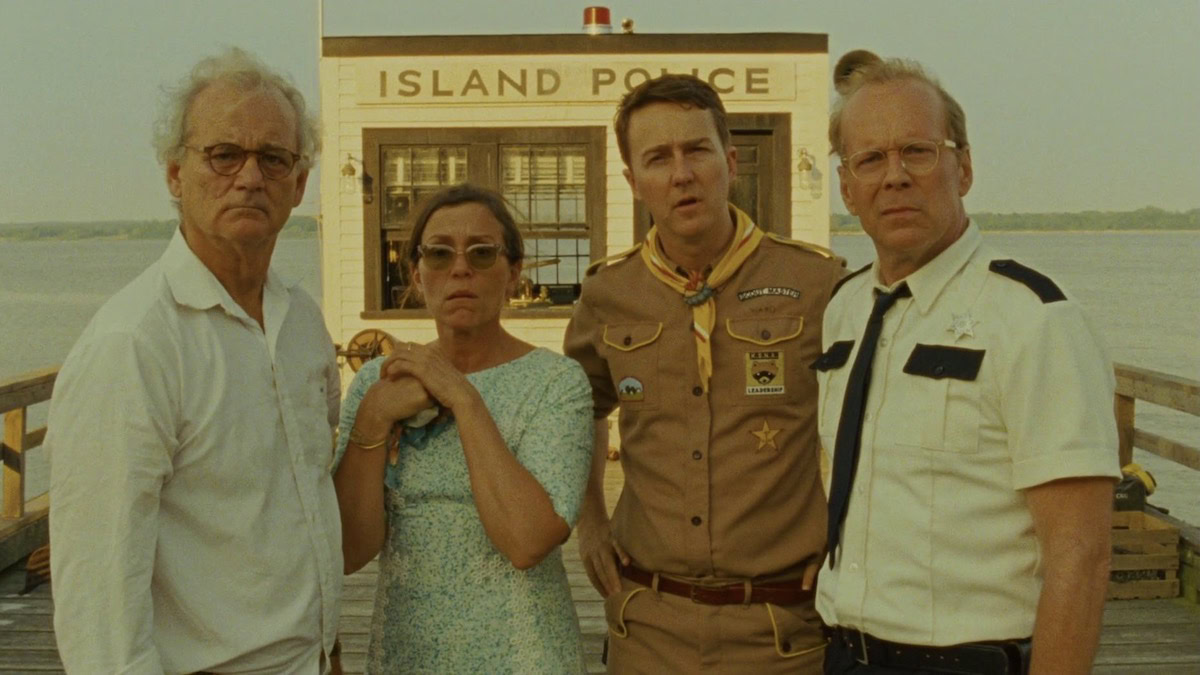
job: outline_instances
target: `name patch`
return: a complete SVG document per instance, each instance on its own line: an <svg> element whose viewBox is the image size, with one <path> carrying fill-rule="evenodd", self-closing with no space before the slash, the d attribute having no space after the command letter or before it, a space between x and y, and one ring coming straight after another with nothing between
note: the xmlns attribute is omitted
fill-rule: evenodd
<svg viewBox="0 0 1200 675"><path fill-rule="evenodd" d="M798 299L800 298L800 290L786 287L761 287L763 288L750 289L738 292L737 297L740 301L744 301L759 297L768 296L783 296Z"/></svg>
<svg viewBox="0 0 1200 675"><path fill-rule="evenodd" d="M786 392L784 377L784 353L779 351L746 352L746 395L778 395Z"/></svg>

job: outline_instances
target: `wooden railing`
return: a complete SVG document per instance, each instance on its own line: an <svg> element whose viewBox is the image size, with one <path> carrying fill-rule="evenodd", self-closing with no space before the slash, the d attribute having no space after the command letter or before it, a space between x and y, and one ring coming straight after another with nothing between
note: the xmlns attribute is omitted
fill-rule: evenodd
<svg viewBox="0 0 1200 675"><path fill-rule="evenodd" d="M1116 363L1115 367L1116 381L1115 413L1118 427L1120 464L1124 466L1132 461L1132 450L1136 447L1196 470L1200 470L1200 449L1136 427L1135 422L1135 401L1139 400L1155 404L1200 417L1200 381L1180 377L1157 371Z"/></svg>
<svg viewBox="0 0 1200 675"><path fill-rule="evenodd" d="M42 444L46 431L45 426L32 430L27 429L28 407L49 400L58 371L58 366L30 372L0 381L0 412L4 418L3 442L0 446L0 461L2 474L3 498L0 508L0 569L4 569L44 543L47 536L48 496L45 492L26 500L25 489L26 467L26 451Z"/></svg>

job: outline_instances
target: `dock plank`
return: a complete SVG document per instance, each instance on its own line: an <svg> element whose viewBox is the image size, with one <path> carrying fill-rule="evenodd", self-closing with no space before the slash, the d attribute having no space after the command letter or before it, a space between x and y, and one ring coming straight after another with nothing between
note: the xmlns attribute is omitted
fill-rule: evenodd
<svg viewBox="0 0 1200 675"><path fill-rule="evenodd" d="M1200 606L1177 600L1112 600L1105 605L1104 626L1094 672L1098 675L1194 675L1200 672ZM42 586L26 597L18 594L24 582L23 566L15 565L0 573L0 672L37 674L62 673L52 626L53 601L49 586ZM378 579L378 565L374 560L357 573L344 578L342 613L339 625L343 649L343 664L346 674L364 673L375 589ZM605 673L600 657L607 628L603 612L603 601L588 582L578 555L577 544L573 536L563 547L563 559L581 627L588 673ZM609 506L614 506L621 479L619 466L610 463L605 482Z"/></svg>

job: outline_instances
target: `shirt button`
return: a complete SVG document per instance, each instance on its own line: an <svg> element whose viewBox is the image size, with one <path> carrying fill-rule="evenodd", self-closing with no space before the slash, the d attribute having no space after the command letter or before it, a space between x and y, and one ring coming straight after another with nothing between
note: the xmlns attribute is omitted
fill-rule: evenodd
<svg viewBox="0 0 1200 675"><path fill-rule="evenodd" d="M692 390L693 395L698 397L702 395L703 393L703 388L700 386L695 386Z"/></svg>
<svg viewBox="0 0 1200 675"><path fill-rule="evenodd" d="M625 336L623 340L623 345L627 346L631 345L632 341L632 340L631 336Z"/></svg>
<svg viewBox="0 0 1200 675"><path fill-rule="evenodd" d="M695 516L691 518L691 522L694 526L698 526L702 523L702 519L699 516Z"/></svg>
<svg viewBox="0 0 1200 675"><path fill-rule="evenodd" d="M860 566L856 563L851 563L848 568L852 571L857 571L859 567Z"/></svg>
<svg viewBox="0 0 1200 675"><path fill-rule="evenodd" d="M693 459L695 460L699 460L702 458L702 454L700 450L695 450L692 454Z"/></svg>
<svg viewBox="0 0 1200 675"><path fill-rule="evenodd" d="M888 344L888 340L885 336L884 338L880 338L879 342L879 346L885 346Z"/></svg>
<svg viewBox="0 0 1200 675"><path fill-rule="evenodd" d="M760 334L762 339L766 340L770 338L771 334L769 330L763 329Z"/></svg>
<svg viewBox="0 0 1200 675"><path fill-rule="evenodd" d="M870 421L872 418L872 414L869 412L863 416L864 421Z"/></svg>

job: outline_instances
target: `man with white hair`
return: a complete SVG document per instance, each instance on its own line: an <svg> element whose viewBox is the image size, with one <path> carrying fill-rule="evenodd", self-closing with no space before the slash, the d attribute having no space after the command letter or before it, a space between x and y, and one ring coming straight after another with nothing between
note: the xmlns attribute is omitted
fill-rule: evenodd
<svg viewBox="0 0 1200 675"><path fill-rule="evenodd" d="M296 87L240 49L201 61L170 95L154 141L181 224L160 259L99 309L63 365L52 397L46 442L51 464L50 515L57 643L67 671L116 673L207 672L326 673L337 625L342 575L339 517L329 467L340 392L333 347L316 304L304 291L269 268L277 235L302 196L319 139Z"/></svg>

